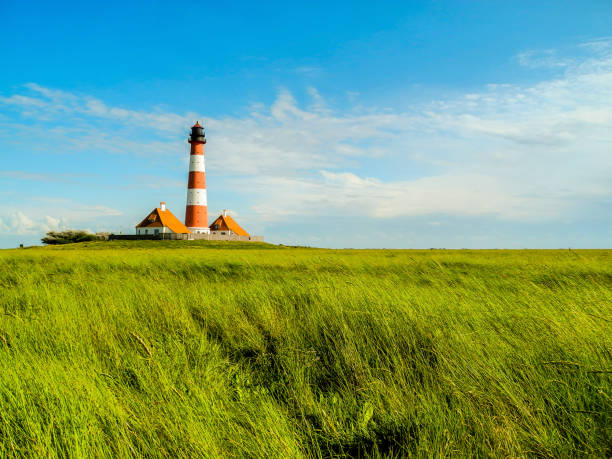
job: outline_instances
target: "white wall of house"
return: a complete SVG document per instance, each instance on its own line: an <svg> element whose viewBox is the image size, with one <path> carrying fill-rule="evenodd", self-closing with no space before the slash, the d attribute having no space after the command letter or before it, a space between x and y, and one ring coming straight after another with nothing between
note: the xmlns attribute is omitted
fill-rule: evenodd
<svg viewBox="0 0 612 459"><path fill-rule="evenodd" d="M174 233L167 227L150 227L148 228L136 228L136 235L150 235L161 234Z"/></svg>

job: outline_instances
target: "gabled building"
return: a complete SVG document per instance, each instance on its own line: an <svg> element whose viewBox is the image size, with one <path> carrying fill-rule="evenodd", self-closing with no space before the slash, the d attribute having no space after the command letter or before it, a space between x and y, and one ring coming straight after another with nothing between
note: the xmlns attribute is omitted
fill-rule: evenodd
<svg viewBox="0 0 612 459"><path fill-rule="evenodd" d="M211 235L228 236L235 235L240 236L244 236L248 237L250 235L244 229L237 224L237 223L231 216L227 215L227 210L224 210L222 214L211 224L209 226Z"/></svg>
<svg viewBox="0 0 612 459"><path fill-rule="evenodd" d="M156 208L136 226L136 235L154 235L178 233L179 234L191 233L192 232L168 210L165 202L161 202L160 207Z"/></svg>

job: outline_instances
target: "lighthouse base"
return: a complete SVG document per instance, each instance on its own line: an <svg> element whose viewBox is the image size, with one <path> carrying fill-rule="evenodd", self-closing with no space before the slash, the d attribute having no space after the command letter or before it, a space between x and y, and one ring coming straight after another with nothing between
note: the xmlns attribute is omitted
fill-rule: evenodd
<svg viewBox="0 0 612 459"><path fill-rule="evenodd" d="M208 227L188 227L188 228L192 233L197 234L210 234L210 228Z"/></svg>

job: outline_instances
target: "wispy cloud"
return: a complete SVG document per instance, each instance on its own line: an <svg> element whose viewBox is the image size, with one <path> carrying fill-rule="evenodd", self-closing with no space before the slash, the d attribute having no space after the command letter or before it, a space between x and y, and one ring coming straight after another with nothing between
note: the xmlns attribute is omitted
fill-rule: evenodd
<svg viewBox="0 0 612 459"><path fill-rule="evenodd" d="M47 88L34 83L29 83L24 86L37 96L35 97L27 97L16 95L0 100L2 102L19 106L24 108L35 107L38 113L30 115L49 119L60 114L71 115L79 115L87 117L108 119L126 124L143 127L147 127L162 131L173 132L179 131L196 116L193 112L182 115L166 112L156 108L151 111L133 110L120 107L111 107L100 100L91 96L74 94L64 91Z"/></svg>
<svg viewBox="0 0 612 459"><path fill-rule="evenodd" d="M575 61L572 58L559 56L556 50L552 50L548 50L528 51L522 52L517 55L517 60L521 66L533 68L546 67L552 68L559 67L566 67L570 65Z"/></svg>
<svg viewBox="0 0 612 459"><path fill-rule="evenodd" d="M64 173L57 174L43 173L34 173L26 171L4 171L0 170L0 178L12 179L22 181L26 180L28 181L45 182L68 183L76 184L85 182L86 180L91 178L94 174L89 174L81 173L77 174L71 173L72 174Z"/></svg>
<svg viewBox="0 0 612 459"><path fill-rule="evenodd" d="M321 77L324 73L323 68L319 66L313 65L304 65L302 66L298 66L293 69L294 73L305 77L314 78Z"/></svg>

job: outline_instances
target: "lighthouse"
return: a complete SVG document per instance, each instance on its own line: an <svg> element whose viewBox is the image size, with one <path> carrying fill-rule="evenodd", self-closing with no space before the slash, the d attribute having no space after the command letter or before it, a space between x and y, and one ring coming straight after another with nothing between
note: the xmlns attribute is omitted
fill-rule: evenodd
<svg viewBox="0 0 612 459"><path fill-rule="evenodd" d="M205 169L204 146L206 140L203 127L197 122L191 129L191 134L188 141L191 144L190 155L188 185L185 221L185 226L193 233L209 233L207 205L207 198L205 174Z"/></svg>

